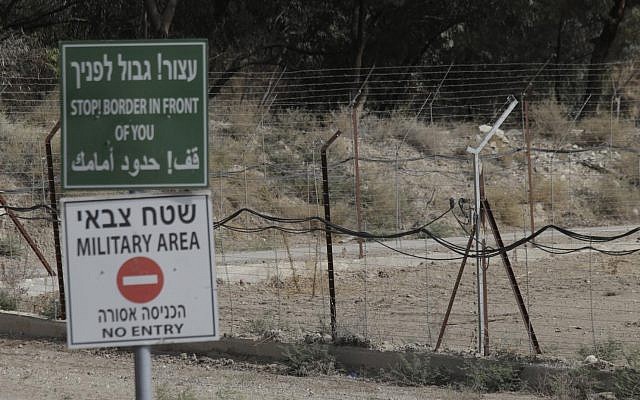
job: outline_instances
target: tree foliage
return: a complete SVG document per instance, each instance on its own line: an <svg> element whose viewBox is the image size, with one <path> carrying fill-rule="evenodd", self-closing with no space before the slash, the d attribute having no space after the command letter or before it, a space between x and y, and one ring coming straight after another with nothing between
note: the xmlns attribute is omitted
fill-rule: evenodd
<svg viewBox="0 0 640 400"><path fill-rule="evenodd" d="M633 0L489 0L481 2L470 0L453 0L446 2L435 0L327 0L323 1L277 0L266 2L258 0L142 0L84 1L4 0L0 5L0 32L5 38L10 31L38 35L49 47L61 39L138 39L146 37L204 37L209 39L212 53L228 62L238 57L287 65L291 68L408 65L425 63L474 62L543 62L553 56L557 62L573 62L588 61L594 53L596 59L626 57L634 44L620 47L618 35L629 36L632 30L625 22L632 15L637 2ZM605 36L618 42L606 44ZM613 50L613 54L603 51L603 47Z"/></svg>
<svg viewBox="0 0 640 400"><path fill-rule="evenodd" d="M361 72L345 83L356 87L370 67L404 66L409 74L413 66L428 65L514 63L596 63L637 57L639 49L636 25L640 21L639 0L485 0L332 0L316 1L294 0L137 0L113 0L108 2L93 0L3 0L0 4L0 41L20 34L38 39L44 47L55 47L58 40L170 38L208 38L211 69L227 72L219 75L218 87L240 70L351 68ZM594 68L587 80L585 95L596 94L602 89Z"/></svg>

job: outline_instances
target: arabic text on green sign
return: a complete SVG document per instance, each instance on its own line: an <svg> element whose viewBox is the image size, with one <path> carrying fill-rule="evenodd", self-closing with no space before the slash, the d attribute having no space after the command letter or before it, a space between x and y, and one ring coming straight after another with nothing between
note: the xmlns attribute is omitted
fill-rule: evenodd
<svg viewBox="0 0 640 400"><path fill-rule="evenodd" d="M207 134L207 48L205 40L185 41L63 42L61 46L62 93L62 171L64 188L114 188L206 186L208 161Z"/></svg>

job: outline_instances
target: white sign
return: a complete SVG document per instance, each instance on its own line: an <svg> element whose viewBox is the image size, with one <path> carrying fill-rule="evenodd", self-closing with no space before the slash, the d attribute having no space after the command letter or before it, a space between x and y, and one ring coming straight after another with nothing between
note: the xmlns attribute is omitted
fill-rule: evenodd
<svg viewBox="0 0 640 400"><path fill-rule="evenodd" d="M187 194L150 196L130 195L125 198L62 198L66 296L68 347L73 348L144 345L218 340L218 326L212 220L209 192L191 192Z"/></svg>

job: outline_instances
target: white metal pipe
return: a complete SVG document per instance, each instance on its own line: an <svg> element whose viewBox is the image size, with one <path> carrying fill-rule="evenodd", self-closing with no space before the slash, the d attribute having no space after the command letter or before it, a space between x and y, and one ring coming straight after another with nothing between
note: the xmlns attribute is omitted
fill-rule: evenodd
<svg viewBox="0 0 640 400"><path fill-rule="evenodd" d="M475 230L476 269L477 279L478 328L478 353L482 355L486 355L485 342L486 329L485 322L485 317L484 290L486 283L482 265L482 257L480 253L480 211L481 207L480 190L480 177L481 163L479 155L489 141L518 103L517 99L513 96L509 96L510 104L490 130L477 148L468 147L466 151L474 155L474 188L475 210L474 220Z"/></svg>
<svg viewBox="0 0 640 400"><path fill-rule="evenodd" d="M484 314L485 312L484 298L483 294L484 292L485 278L483 273L480 252L480 229L479 225L480 221L480 162L478 153L474 153L474 188L475 210L474 216L475 234L476 268L477 285L478 323L478 353L485 356L484 340L486 327L484 323L486 319Z"/></svg>

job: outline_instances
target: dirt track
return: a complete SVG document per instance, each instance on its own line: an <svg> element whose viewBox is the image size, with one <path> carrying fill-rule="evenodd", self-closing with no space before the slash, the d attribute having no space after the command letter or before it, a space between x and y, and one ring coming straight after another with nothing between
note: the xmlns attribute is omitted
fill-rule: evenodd
<svg viewBox="0 0 640 400"><path fill-rule="evenodd" d="M161 400L178 399L186 400L217 399L404 399L469 399L518 400L539 399L535 396L517 393L480 394L433 387L400 387L342 375L311 377L295 377L282 374L283 366L274 364L259 365L225 359L214 359L183 354L179 355L153 355L153 381L156 397ZM118 351L68 351L64 344L57 342L16 340L0 337L0 400L68 399L134 399L133 355Z"/></svg>
<svg viewBox="0 0 640 400"><path fill-rule="evenodd" d="M587 251L562 255L553 255L534 248L519 248L509 254L515 275L544 355L582 361L578 353L598 343L610 341L630 346L638 344L640 276L636 254L615 257ZM365 335L378 349L393 350L433 348L460 265L460 261L428 261L390 256L376 248L369 248L367 260L358 260L355 243L336 245L336 286L338 333ZM281 262L277 281L269 260L264 264L253 263L244 253L246 264L235 263L234 255L227 255L227 265L220 265L218 275L221 279L219 290L221 325L223 331L256 339L275 330L280 339L290 342L300 340L314 328L320 333L327 333L328 296L323 290L327 280L312 281L312 265ZM487 271L490 351L525 354L530 353L529 340L504 268L498 256L490 260ZM472 351L476 345L477 312L475 282L475 260L468 260L444 338L443 347L456 351ZM624 243L593 244L598 248L618 250L638 247L634 236ZM411 253L424 254L424 242L404 241L403 249ZM453 254L440 252L433 245L428 256L442 259ZM554 246L573 248L586 244L566 240ZM269 252L256 252L255 258L265 260ZM290 275L295 266L297 279Z"/></svg>

